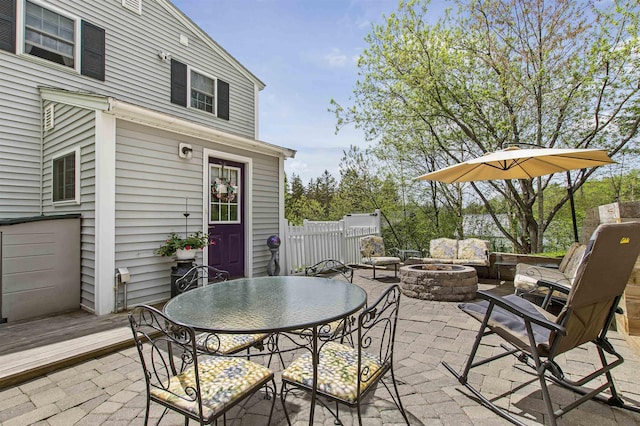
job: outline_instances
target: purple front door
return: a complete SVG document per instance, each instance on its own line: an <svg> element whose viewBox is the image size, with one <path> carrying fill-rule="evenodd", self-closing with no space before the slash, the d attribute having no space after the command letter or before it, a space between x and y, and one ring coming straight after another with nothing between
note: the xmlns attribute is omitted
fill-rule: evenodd
<svg viewBox="0 0 640 426"><path fill-rule="evenodd" d="M244 241L244 196L243 185L245 176L243 164L214 158L209 158L209 228L208 233L213 244L209 248L208 265L228 271L231 277L244 277L244 254L245 250Z"/></svg>

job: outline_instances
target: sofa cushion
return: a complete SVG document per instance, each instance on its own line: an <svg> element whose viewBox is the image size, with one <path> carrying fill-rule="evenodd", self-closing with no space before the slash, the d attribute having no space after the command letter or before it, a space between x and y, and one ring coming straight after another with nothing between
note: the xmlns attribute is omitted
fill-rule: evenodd
<svg viewBox="0 0 640 426"><path fill-rule="evenodd" d="M470 238L458 241L458 247L457 258L461 260L470 260L483 262L483 264L488 265L489 241L473 238Z"/></svg>
<svg viewBox="0 0 640 426"><path fill-rule="evenodd" d="M566 268L567 264L572 257L572 256L575 251L581 244L577 242L575 242L570 245L560 263L558 267L558 270L562 271L563 273Z"/></svg>
<svg viewBox="0 0 640 426"><path fill-rule="evenodd" d="M571 287L575 278L576 273L586 250L586 245L582 244L573 244L568 250L560 265L564 267L556 269L520 263L516 265L516 272L514 278L514 286L517 292L533 292L542 295L548 294L548 288L545 287L538 289L537 281L541 279L548 281L555 282L566 286ZM567 295L559 292L554 292L554 296L562 299L566 299Z"/></svg>
<svg viewBox="0 0 640 426"><path fill-rule="evenodd" d="M360 239L360 250L363 257L368 257L373 256L378 257L385 256L385 252L384 239L379 236L365 236Z"/></svg>
<svg viewBox="0 0 640 426"><path fill-rule="evenodd" d="M451 260L457 258L458 252L458 241L454 239L444 238L438 238L430 241L430 258L439 259L446 259Z"/></svg>
<svg viewBox="0 0 640 426"><path fill-rule="evenodd" d="M382 256L380 257L363 257L361 261L364 264L368 264L378 266L396 264L400 264L400 258L396 257L388 257Z"/></svg>
<svg viewBox="0 0 640 426"><path fill-rule="evenodd" d="M516 265L516 272L514 278L514 286L515 288L524 292L529 292L536 289L538 280L542 279L549 281L556 282L563 285L570 286L572 281L562 272L558 270L544 267L521 263Z"/></svg>
<svg viewBox="0 0 640 426"><path fill-rule="evenodd" d="M573 283L577 270L584 256L586 249L586 245L582 244L576 247L571 256L566 264L565 268L562 270L564 274L570 278L571 283Z"/></svg>
<svg viewBox="0 0 640 426"><path fill-rule="evenodd" d="M453 259L455 260L449 262L456 265L475 266L489 266L489 262L488 259Z"/></svg>

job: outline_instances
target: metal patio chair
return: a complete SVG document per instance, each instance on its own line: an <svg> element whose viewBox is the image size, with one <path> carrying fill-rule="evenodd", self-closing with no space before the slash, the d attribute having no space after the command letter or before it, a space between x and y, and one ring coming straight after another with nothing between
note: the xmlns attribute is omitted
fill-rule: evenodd
<svg viewBox="0 0 640 426"><path fill-rule="evenodd" d="M596 399L618 407L623 407L640 412L636 407L625 405L614 385L611 370L623 362L623 358L611 344L606 335L640 252L640 223L601 224L595 232L581 261L571 288L551 282L541 281L537 284L550 287L543 305L547 305L552 296L552 291L566 292L568 300L557 317L533 303L514 294L501 297L480 290L478 294L484 301L459 305L460 309L482 323L465 366L460 374L443 361L444 366L486 406L499 415L516 424L522 424L519 420L484 396L468 382L470 370L512 354L533 368L539 382L549 424L556 425L556 419L590 399ZM569 380L555 360L557 356L590 342L596 345L602 367L578 380ZM483 338L491 334L497 334L511 346L502 345L506 351L475 362L476 354ZM547 384L549 380L583 395L572 402L560 407L551 397ZM609 398L605 399L599 394L608 390ZM584 386L596 379L595 388Z"/></svg>
<svg viewBox="0 0 640 426"><path fill-rule="evenodd" d="M348 282L353 283L353 279L354 269L339 261L332 259L326 259L305 268L305 276L324 277L328 278L341 277ZM342 342L345 335L349 334L351 327L355 321L355 318L351 317L337 320L323 325L319 327L318 332L321 337L334 338L340 337ZM311 329L296 330L292 333L297 333L311 335Z"/></svg>
<svg viewBox="0 0 640 426"><path fill-rule="evenodd" d="M341 276L346 280L353 284L353 279L354 269L340 261L332 259L326 259L305 268L305 276L327 277L331 278Z"/></svg>
<svg viewBox="0 0 640 426"><path fill-rule="evenodd" d="M209 354L228 355L235 354L254 347L261 351L264 350L264 341L269 338L269 334L260 333L258 334L221 334L201 332L196 335L196 344L198 349ZM202 283L202 285L208 285L229 280L229 273L211 266L203 265L195 265L190 269L181 277L176 280L176 285L181 293L196 288Z"/></svg>
<svg viewBox="0 0 640 426"><path fill-rule="evenodd" d="M222 416L226 424L226 412L261 388L272 398L269 422L273 412L276 388L273 374L268 368L245 359L233 357L209 356L201 356L196 347L194 328L172 321L155 308L143 305L133 309L129 315L129 321L144 373L146 385L146 398L145 426L149 418L150 405L152 401L166 407L158 422L162 419L168 410L173 410L185 416L185 426L192 419L202 424L211 424Z"/></svg>
<svg viewBox="0 0 640 426"><path fill-rule="evenodd" d="M373 279L375 279L376 271L376 266L394 265L394 277L397 278L398 266L400 263L400 258L393 256L386 256L385 251L384 239L381 236L369 236L361 237L359 241L362 258L361 263L373 266Z"/></svg>
<svg viewBox="0 0 640 426"><path fill-rule="evenodd" d="M401 413L406 423L409 424L407 415L402 405L396 382L393 366L393 354L399 305L401 293L397 284L388 288L376 302L363 310L358 317L357 326L357 343L355 348L333 341L324 342L319 351L317 370L317 383L313 380L313 355L307 352L295 360L282 372L282 381L281 398L287 420L291 425L285 402L286 397L294 388L310 392L317 390L318 402L330 411L336 420L336 424L341 424L339 418L338 403L357 408L359 424L362 425L361 402L376 389L378 383L382 383L389 393L393 401ZM394 390L382 379L389 372ZM336 403L334 412L324 401L322 397Z"/></svg>

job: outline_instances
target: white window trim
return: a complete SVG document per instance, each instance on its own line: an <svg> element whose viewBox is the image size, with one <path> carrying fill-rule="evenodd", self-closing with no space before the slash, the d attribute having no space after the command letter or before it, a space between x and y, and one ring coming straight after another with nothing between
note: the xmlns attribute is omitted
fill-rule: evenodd
<svg viewBox="0 0 640 426"><path fill-rule="evenodd" d="M18 0L16 5L17 11L16 34L16 50L18 54L38 62L61 68L65 70L73 70L79 74L81 71L81 39L80 35L81 31L81 18L71 14L59 8L40 0L28 0L41 7L63 16L74 21L74 68L60 64L26 53L24 49L25 37L25 22L26 0Z"/></svg>
<svg viewBox="0 0 640 426"><path fill-rule="evenodd" d="M237 209L238 207L238 220L232 221L210 221L210 212L212 200L211 190L208 191L209 196L208 199L209 203L207 211L209 211L208 218L208 224L210 225L223 224L221 225L230 224L241 224L242 194L238 197ZM238 174L239 182L239 186L241 193L244 189L244 183L242 177L241 168L234 166L224 166L225 169L236 170ZM222 168L222 166L218 164L209 163L209 189L211 186L211 176L212 176L211 172L215 167L215 169Z"/></svg>
<svg viewBox="0 0 640 426"><path fill-rule="evenodd" d="M76 205L80 204L80 146L58 153L52 157L51 162L51 200L53 206ZM74 178L75 180L74 184L75 188L74 193L75 197L73 199L58 201L53 201L54 185L54 161L75 152L75 174Z"/></svg>
<svg viewBox="0 0 640 426"><path fill-rule="evenodd" d="M217 111L218 98L217 87L217 81L218 79L210 74L193 67L187 64L187 85L188 91L187 108L207 115L208 116L218 116ZM214 95L213 110L213 114L191 106L191 71L195 72L213 80L214 82Z"/></svg>

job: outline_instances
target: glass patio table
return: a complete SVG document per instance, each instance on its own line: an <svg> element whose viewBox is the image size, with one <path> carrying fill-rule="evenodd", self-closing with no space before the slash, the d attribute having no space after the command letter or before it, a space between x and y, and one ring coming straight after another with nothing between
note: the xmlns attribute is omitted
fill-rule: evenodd
<svg viewBox="0 0 640 426"><path fill-rule="evenodd" d="M199 331L222 333L274 333L305 329L310 330L312 335L311 348L314 370L314 380L309 425L313 424L317 380L318 346L318 328L324 324L350 316L365 305L367 298L366 292L356 285L343 281L316 277L294 276L276 276L268 277L246 278L212 284L183 293L170 300L164 307L165 314L173 320L193 327Z"/></svg>

